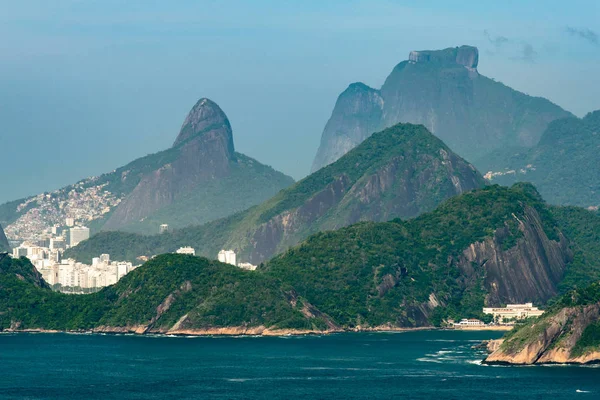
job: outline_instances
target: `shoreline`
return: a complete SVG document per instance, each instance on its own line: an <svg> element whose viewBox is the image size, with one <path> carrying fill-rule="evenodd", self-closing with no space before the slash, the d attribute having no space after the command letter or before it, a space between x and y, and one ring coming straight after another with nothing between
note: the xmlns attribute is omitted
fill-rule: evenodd
<svg viewBox="0 0 600 400"><path fill-rule="evenodd" d="M220 327L200 329L173 329L169 330L149 329L144 326L114 327L102 326L88 330L59 330L31 328L27 329L9 329L0 331L0 334L16 334L20 333L39 334L77 334L120 335L150 336L181 337L242 336L265 337L298 336L325 335L344 333L397 333L423 331L464 331L468 332L481 331L509 331L513 327L472 327L464 329L429 327L392 327L388 326L325 330L326 331L287 329L271 329L263 326L253 327Z"/></svg>

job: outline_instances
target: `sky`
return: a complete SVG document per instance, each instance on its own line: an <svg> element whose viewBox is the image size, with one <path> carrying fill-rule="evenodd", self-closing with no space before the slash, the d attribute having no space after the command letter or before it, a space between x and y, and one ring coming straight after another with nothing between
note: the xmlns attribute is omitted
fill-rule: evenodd
<svg viewBox="0 0 600 400"><path fill-rule="evenodd" d="M59 188L85 178L113 170L141 156L170 148L189 110L199 98L208 97L219 104L231 121L236 149L297 179L308 175L322 132L339 94L352 82L360 81L378 89L396 64L406 59L411 50L438 49L468 44L480 49L479 72L528 94L545 97L579 116L600 108L600 2L596 0L400 1L305 0L301 1L81 0L0 0L0 174L3 180L0 203Z"/></svg>

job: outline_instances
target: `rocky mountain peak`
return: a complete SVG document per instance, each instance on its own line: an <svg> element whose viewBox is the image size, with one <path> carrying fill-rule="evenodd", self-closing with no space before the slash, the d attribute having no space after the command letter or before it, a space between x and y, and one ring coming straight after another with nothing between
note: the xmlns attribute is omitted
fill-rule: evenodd
<svg viewBox="0 0 600 400"><path fill-rule="evenodd" d="M478 50L476 47L464 45L464 46L433 51L429 50L421 51L411 51L409 55L409 62L414 63L421 63L432 62L444 64L457 64L462 65L469 69L475 70L477 68L479 55Z"/></svg>
<svg viewBox="0 0 600 400"><path fill-rule="evenodd" d="M194 106L188 114L183 124L179 134L173 146L176 147L194 137L203 135L208 132L219 131L223 136L229 154L233 154L234 150L232 131L228 118L219 106L214 102L207 98L201 98Z"/></svg>

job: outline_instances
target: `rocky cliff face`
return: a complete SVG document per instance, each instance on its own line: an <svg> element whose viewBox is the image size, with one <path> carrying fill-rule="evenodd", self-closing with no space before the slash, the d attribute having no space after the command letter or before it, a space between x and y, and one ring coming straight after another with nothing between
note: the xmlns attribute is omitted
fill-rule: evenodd
<svg viewBox="0 0 600 400"><path fill-rule="evenodd" d="M0 251L4 251L9 250L9 246L10 247L6 236L4 231L1 225L0 226Z"/></svg>
<svg viewBox="0 0 600 400"><path fill-rule="evenodd" d="M383 108L383 100L378 90L373 89L362 83L353 83L339 96L330 119L327 123L323 132L320 146L312 167L312 172L335 161L369 137L379 126Z"/></svg>
<svg viewBox="0 0 600 400"><path fill-rule="evenodd" d="M361 221L386 221L396 218L410 218L434 209L439 203L448 198L483 186L484 181L473 167L448 149L421 126L399 124L375 135L354 151L349 153L326 169L317 172L282 194L278 204L284 203L303 192L305 200L293 206L282 210L248 231L241 240L233 238L228 245L241 251L244 258L249 258L252 263L259 263L303 240L310 234L322 231L338 229Z"/></svg>
<svg viewBox="0 0 600 400"><path fill-rule="evenodd" d="M586 336L593 336L588 333L596 330L595 326L600 318L600 303L577 307L567 307L553 313L549 316L543 316L526 327L522 328L509 338L498 341L491 346L496 349L487 357L485 361L492 364L531 364L566 363L583 364L595 362L600 362L600 350L597 346L598 338L592 338L592 341L588 342ZM583 338L586 343L593 343L589 346L578 344Z"/></svg>
<svg viewBox="0 0 600 400"><path fill-rule="evenodd" d="M483 283L487 293L485 304L490 307L529 302L543 304L551 298L557 295L557 287L563 277L566 266L572 259L572 253L568 242L560 232L558 240L551 240L544 230L540 216L536 210L531 207L526 207L523 219L513 216L517 224L520 237L512 247L506 248L505 243L512 234L507 226L496 231L493 237L487 239L483 242L472 243L463 253L458 262L459 267L466 276L473 276L480 267L485 271Z"/></svg>
<svg viewBox="0 0 600 400"><path fill-rule="evenodd" d="M197 102L188 115L172 148L166 151L156 169L145 173L130 194L126 196L103 227L106 231L120 229L131 225L143 228L145 219L156 214L154 224L168 223L175 227L191 223L200 223L228 215L251 206L267 198L294 181L247 157L235 153L231 125L225 114L215 102L205 98ZM126 173L121 179L127 179ZM257 187L251 187L252 181Z"/></svg>
<svg viewBox="0 0 600 400"><path fill-rule="evenodd" d="M230 171L230 163L234 157L233 141L230 123L221 109L213 102L207 99L201 99L190 111L171 150L174 154L173 161L165 164L145 176L135 188L131 194L121 203L106 224L104 228L109 230L116 229L129 223L141 220L157 210L174 202L177 197L191 190L203 182L214 179L218 179L228 175Z"/></svg>
<svg viewBox="0 0 600 400"><path fill-rule="evenodd" d="M545 99L530 97L483 76L477 72L479 57L478 49L469 45L437 51L414 51L409 54L409 60L402 62L395 67L379 91L369 88L368 92L377 94L377 103L382 107L371 107L373 111L367 115L368 106L363 106L364 113L357 115L339 101L326 128L313 166L315 170L336 159L347 151L350 145L373 132L400 122L422 124L460 155L470 161L475 162L492 150L509 146L534 146L549 122L555 119L572 115ZM361 131L361 135L355 135L355 131Z"/></svg>

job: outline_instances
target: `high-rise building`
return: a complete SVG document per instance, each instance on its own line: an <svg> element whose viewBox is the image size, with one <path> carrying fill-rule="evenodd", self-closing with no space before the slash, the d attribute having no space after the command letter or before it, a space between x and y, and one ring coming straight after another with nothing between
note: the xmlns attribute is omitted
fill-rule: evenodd
<svg viewBox="0 0 600 400"><path fill-rule="evenodd" d="M74 227L75 223L74 218L69 218L71 217L67 218L66 217L65 224L68 227Z"/></svg>
<svg viewBox="0 0 600 400"><path fill-rule="evenodd" d="M218 261L236 266L237 266L236 257L236 253L232 250L221 250L218 255Z"/></svg>
<svg viewBox="0 0 600 400"><path fill-rule="evenodd" d="M167 224L161 224L159 228L159 233L162 234L168 232L169 228L169 225Z"/></svg>
<svg viewBox="0 0 600 400"><path fill-rule="evenodd" d="M66 247L66 243L64 238L60 236L58 237L57 237L50 239L50 249L55 249L55 250L59 249L63 249L63 251Z"/></svg>
<svg viewBox="0 0 600 400"><path fill-rule="evenodd" d="M85 227L78 226L76 227L72 227L70 230L70 239L69 243L71 247L73 247L85 240L89 239L90 235L90 231L89 228Z"/></svg>

